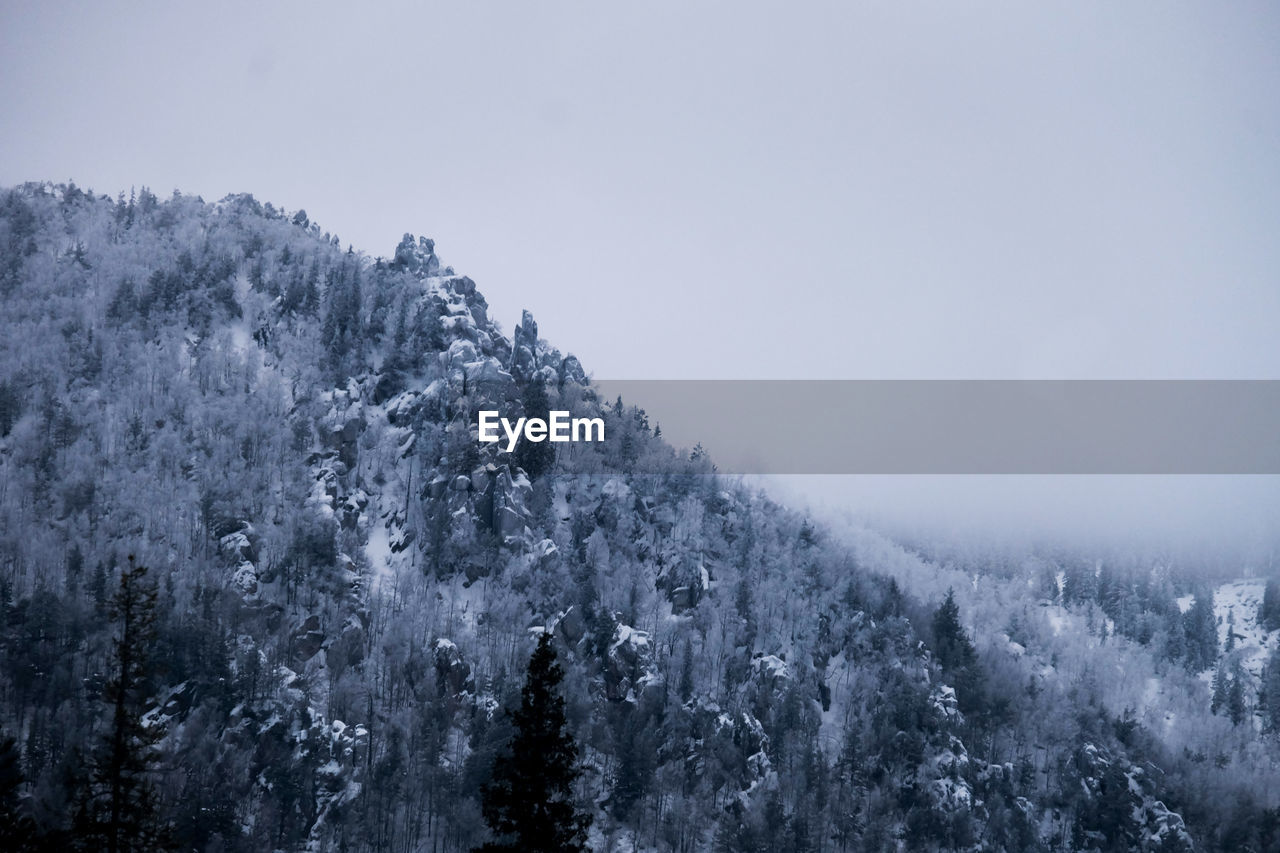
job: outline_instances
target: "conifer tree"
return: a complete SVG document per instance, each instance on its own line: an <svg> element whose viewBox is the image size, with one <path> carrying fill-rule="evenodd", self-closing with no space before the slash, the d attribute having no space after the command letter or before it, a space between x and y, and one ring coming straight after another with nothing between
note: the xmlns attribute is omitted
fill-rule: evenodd
<svg viewBox="0 0 1280 853"><path fill-rule="evenodd" d="M495 839L479 849L484 852L519 851L523 853L572 853L585 850L586 833L591 818L575 809L572 788L578 774L576 745L566 729L565 702L559 691L564 672L557 662L551 634L543 633L530 659L520 707L509 714L515 731L507 751L495 761L491 780L482 789L482 811Z"/></svg>
<svg viewBox="0 0 1280 853"><path fill-rule="evenodd" d="M1200 672L1212 666L1218 652L1217 631L1213 610L1212 595L1208 590L1201 588L1196 591L1192 605L1184 615L1184 624L1186 635L1186 658L1188 670L1194 673Z"/></svg>
<svg viewBox="0 0 1280 853"><path fill-rule="evenodd" d="M1280 629L1280 582L1273 580L1268 580L1265 587L1263 600L1258 611L1258 622L1265 630L1270 631Z"/></svg>
<svg viewBox="0 0 1280 853"><path fill-rule="evenodd" d="M960 622L959 609L954 597L954 590L948 590L947 597L935 613L933 620L933 626L935 641L935 656L944 669L952 670L971 665L976 660L976 653Z"/></svg>
<svg viewBox="0 0 1280 853"><path fill-rule="evenodd" d="M551 469L555 461L555 447L548 439L536 443L522 437L514 451L514 463L526 472L531 480L535 480ZM548 419L550 406L545 387L540 377L536 376L528 382L523 395L523 408L526 417Z"/></svg>
<svg viewBox="0 0 1280 853"><path fill-rule="evenodd" d="M933 616L934 652L948 679L955 688L958 706L966 714L983 714L989 711L986 700L986 681L984 673L979 663L976 650L961 624L958 606L954 598L954 591L949 589L947 597Z"/></svg>
<svg viewBox="0 0 1280 853"><path fill-rule="evenodd" d="M1273 650L1266 666L1263 671L1258 699L1259 704L1263 712L1264 728L1270 732L1280 731L1280 647Z"/></svg>
<svg viewBox="0 0 1280 853"><path fill-rule="evenodd" d="M1211 708L1212 713L1218 714L1226 704L1229 687L1229 680L1227 674L1225 661L1219 663L1214 675L1212 683Z"/></svg>
<svg viewBox="0 0 1280 853"><path fill-rule="evenodd" d="M1244 695L1244 674L1238 660L1233 663L1231 670L1231 678L1226 697L1226 705L1227 713L1233 724L1238 725L1244 721L1247 710Z"/></svg>
<svg viewBox="0 0 1280 853"><path fill-rule="evenodd" d="M122 572L118 589L112 599L110 613L120 628L114 644L112 677L103 693L112 710L106 735L94 760L93 795L85 824L76 830L82 848L119 853L165 849L164 833L158 819L154 788L150 777L155 770L155 746L159 733L143 720L150 682L149 651L155 640L156 588L146 580L147 570L130 556L128 567Z"/></svg>
<svg viewBox="0 0 1280 853"><path fill-rule="evenodd" d="M7 849L17 851L32 849L35 842L34 826L22 803L21 790L24 781L18 748L13 737L0 738L0 839L4 839Z"/></svg>

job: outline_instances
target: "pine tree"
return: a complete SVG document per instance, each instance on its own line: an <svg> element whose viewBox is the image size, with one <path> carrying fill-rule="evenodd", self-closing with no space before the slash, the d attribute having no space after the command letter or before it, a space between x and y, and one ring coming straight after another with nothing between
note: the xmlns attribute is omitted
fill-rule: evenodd
<svg viewBox="0 0 1280 853"><path fill-rule="evenodd" d="M94 760L93 800L89 805L86 825L79 828L77 841L86 849L123 853L164 849L166 838L158 819L153 786L149 778L155 769L155 746L159 733L142 720L149 693L149 651L155 640L156 588L146 580L147 570L130 556L128 567L122 572L119 587L111 600L110 613L119 626L119 635L114 644L113 662L115 674L106 686L105 695L112 712L106 736Z"/></svg>
<svg viewBox="0 0 1280 853"><path fill-rule="evenodd" d="M933 619L934 642L935 657L945 670L952 670L971 665L976 660L976 653L960 622L959 609L954 597L954 590L948 590L947 597L935 613Z"/></svg>
<svg viewBox="0 0 1280 853"><path fill-rule="evenodd" d="M1265 730L1272 732L1280 732L1280 647L1277 647L1272 653L1262 674L1258 700L1263 713Z"/></svg>
<svg viewBox="0 0 1280 853"><path fill-rule="evenodd" d="M691 639L686 637L683 645L681 666L678 687L678 694L682 703L687 703L691 698L695 689L694 670L694 662Z"/></svg>
<svg viewBox="0 0 1280 853"><path fill-rule="evenodd" d="M509 714L515 732L507 751L495 761L491 780L482 789L482 811L495 839L482 847L480 851L522 851L526 853L572 853L584 850L590 816L580 813L573 804L573 786L578 774L576 745L566 729L565 701L558 691L563 677L549 633L543 633L530 660L520 707Z"/></svg>
<svg viewBox="0 0 1280 853"><path fill-rule="evenodd" d="M0 839L4 839L5 849L16 851L34 849L35 839L34 825L22 802L21 789L24 782L18 746L12 737L0 738Z"/></svg>
<svg viewBox="0 0 1280 853"><path fill-rule="evenodd" d="M1213 665L1218 653L1217 630L1213 611L1212 594L1203 588L1196 591L1193 604L1184 615L1184 624L1186 636L1186 658L1188 670L1194 673L1200 672Z"/></svg>
<svg viewBox="0 0 1280 853"><path fill-rule="evenodd" d="M987 688L985 674L979 663L976 651L960 621L959 609L954 597L954 591L949 589L947 597L934 614L933 625L935 657L943 669L947 679L956 690L956 699L961 711L967 714L985 714L991 711L987 699Z"/></svg>
<svg viewBox="0 0 1280 853"><path fill-rule="evenodd" d="M1280 629L1280 582L1273 580L1268 580L1265 587L1263 600L1258 612L1258 622L1266 631L1272 631Z"/></svg>
<svg viewBox="0 0 1280 853"><path fill-rule="evenodd" d="M533 442L525 438L518 443L514 451L514 463L526 472L531 480L535 480L551 469L555 461L555 446L549 441ZM536 376L527 383L523 397L524 413L526 417L548 419L550 405L542 379Z"/></svg>
<svg viewBox="0 0 1280 853"><path fill-rule="evenodd" d="M1219 713L1226 703L1229 685L1225 662L1219 663L1214 675L1212 683L1211 712L1215 714Z"/></svg>
<svg viewBox="0 0 1280 853"><path fill-rule="evenodd" d="M1227 714L1234 725L1238 725L1244 721L1247 710L1244 695L1244 674L1239 662L1235 660L1231 668L1231 678L1226 697L1226 706Z"/></svg>

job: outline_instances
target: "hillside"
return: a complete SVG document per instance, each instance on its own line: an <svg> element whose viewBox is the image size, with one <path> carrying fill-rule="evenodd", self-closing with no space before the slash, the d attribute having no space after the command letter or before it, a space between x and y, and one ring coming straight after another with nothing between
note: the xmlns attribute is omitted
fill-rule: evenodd
<svg viewBox="0 0 1280 853"><path fill-rule="evenodd" d="M1154 664L1142 643L1077 644L1090 630L1052 639L1082 613L1075 598L1038 605L1025 584L982 596L976 574L922 558L867 530L851 541L714 472L706 457L676 452L629 401L599 399L582 364L546 341L527 311L508 337L476 285L441 262L431 241L407 235L387 258L367 258L308 220L242 194L211 205L190 195L103 197L69 185L29 184L0 196L0 733L0 818L35 849L87 847L104 792L103 744L119 705L120 587L131 554L155 583L154 634L137 669L138 741L147 741L147 818L190 850L469 850L488 840L480 795L511 735L510 718L537 635L551 630L564 669L568 724L581 754L578 805L592 816L590 848L600 850L1266 850L1280 845L1275 793L1252 784L1274 763L1274 745L1260 734L1224 759L1188 759L1154 717L1126 715L1096 661L1127 671ZM605 419L607 442L547 454L551 445L524 445L511 455L475 440L476 410L533 413L557 407ZM1061 622L1003 617L1053 608Z"/></svg>

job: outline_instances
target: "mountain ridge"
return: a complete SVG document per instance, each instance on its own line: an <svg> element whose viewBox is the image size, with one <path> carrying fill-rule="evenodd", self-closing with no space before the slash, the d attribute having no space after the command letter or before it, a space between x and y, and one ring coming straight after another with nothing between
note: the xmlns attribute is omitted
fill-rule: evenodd
<svg viewBox="0 0 1280 853"><path fill-rule="evenodd" d="M1081 686L1032 676L1035 664L979 646L970 656L938 653L970 644L977 628L953 625L898 584L884 555L868 565L827 530L662 443L641 408L599 399L578 359L547 344L527 310L507 338L473 280L440 263L432 240L405 235L389 260L346 251L308 218L238 194L215 204L184 196L95 197L69 185L29 184L2 194L0 294L6 307L0 355L0 579L4 601L3 730L21 742L19 806L46 839L75 840L72 804L96 797L95 781L75 774L106 725L99 680L110 667L113 631L107 595L126 552L159 575L158 628L145 708L166 760L157 794L158 817L192 849L470 849L486 840L478 794L509 734L504 722L536 630L552 630L565 661L568 717L583 754L579 799L595 817L590 844L598 850L1096 849L1232 849L1241 837L1262 849L1275 838L1269 802L1186 810L1195 781L1149 771L1167 761L1161 748ZM608 441L548 455L505 456L475 440L473 411L487 404L529 413L553 406L606 419ZM1035 722L1066 703L1067 718Z"/></svg>

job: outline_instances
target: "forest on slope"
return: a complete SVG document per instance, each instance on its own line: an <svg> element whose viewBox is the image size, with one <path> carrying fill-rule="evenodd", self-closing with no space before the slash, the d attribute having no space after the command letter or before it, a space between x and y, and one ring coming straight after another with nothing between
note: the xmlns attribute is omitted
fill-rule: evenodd
<svg viewBox="0 0 1280 853"><path fill-rule="evenodd" d="M971 568L929 559L864 530L851 542L715 471L707 457L670 448L639 407L599 398L579 361L546 343L528 313L507 338L472 280L441 264L431 241L406 235L389 258L367 258L307 218L240 194L212 205L192 196L103 196L69 185L27 184L0 195L0 830L28 849L97 849L105 825L123 823L112 799L125 790L134 850L167 836L179 850L468 851L493 839L482 809L483 792L506 762L527 665L539 635L550 631L564 675L565 722L578 750L577 808L590 817L590 849L686 851L1009 850L1266 850L1280 847L1273 733L1210 713L1218 751L1195 750L1122 702L1092 661L1156 670L1173 660L1190 682L1219 659L1219 634L1168 608L1163 586L1146 635L1139 602L1111 619L1113 642L1086 644L1047 629L1033 591L1008 584L983 597ZM549 444L521 446L512 456L475 440L476 410L534 413L556 408L605 418L607 441L553 453ZM1050 606L1079 614L1092 590L1056 584ZM1156 662L1149 651L1155 636L1175 648Z"/></svg>

